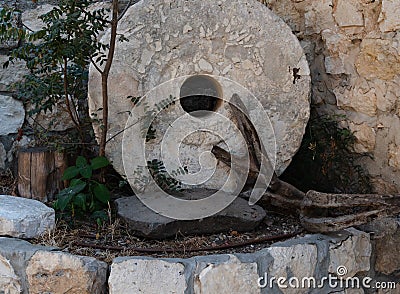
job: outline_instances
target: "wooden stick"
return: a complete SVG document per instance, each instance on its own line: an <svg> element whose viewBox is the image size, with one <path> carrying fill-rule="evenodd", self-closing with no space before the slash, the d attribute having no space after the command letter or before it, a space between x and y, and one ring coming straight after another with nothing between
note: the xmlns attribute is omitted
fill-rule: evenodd
<svg viewBox="0 0 400 294"><path fill-rule="evenodd" d="M373 207L388 206L396 206L400 207L400 195L380 194L340 194L324 193L311 190L307 192L307 193L303 203L303 207L316 207L331 208L350 207L369 206Z"/></svg>
<svg viewBox="0 0 400 294"><path fill-rule="evenodd" d="M274 172L269 188L273 193L289 199L296 200L301 200L304 198L305 194L292 185L281 180L277 176L275 172ZM211 151L215 156L219 160L225 164L229 166L231 165L231 154L218 146L214 146ZM248 178L246 182L245 188L254 184L259 174L259 170L254 168L250 166L250 169L248 174ZM298 202L293 202L293 204L298 203L297 208L300 208L300 202L296 201Z"/></svg>

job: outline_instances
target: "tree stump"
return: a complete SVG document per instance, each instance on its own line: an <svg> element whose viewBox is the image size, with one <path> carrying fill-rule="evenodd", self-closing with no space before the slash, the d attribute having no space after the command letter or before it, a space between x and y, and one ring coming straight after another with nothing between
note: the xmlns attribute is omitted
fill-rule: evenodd
<svg viewBox="0 0 400 294"><path fill-rule="evenodd" d="M56 193L60 190L64 188L64 182L61 180L63 173L67 166L65 153L60 152L41 147L37 147L20 150L18 156L18 191L20 195L25 198L29 198L45 202L53 200Z"/></svg>

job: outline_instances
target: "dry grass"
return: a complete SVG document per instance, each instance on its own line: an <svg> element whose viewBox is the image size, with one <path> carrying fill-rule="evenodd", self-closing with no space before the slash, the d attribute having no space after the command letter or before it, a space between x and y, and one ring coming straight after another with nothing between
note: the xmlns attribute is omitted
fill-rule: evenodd
<svg viewBox="0 0 400 294"><path fill-rule="evenodd" d="M3 195L17 195L17 180L14 176L11 170L12 169L7 169L7 170L0 172L0 194Z"/></svg>
<svg viewBox="0 0 400 294"><path fill-rule="evenodd" d="M230 248L222 250L190 251L190 247L199 249L227 244L241 243L252 239L294 233L302 230L298 218L270 212L266 218L256 231L242 233L233 231L217 234L193 236L185 236L181 234L177 234L174 238L163 240L153 240L140 237L130 230L129 226L125 222L118 218L114 218L112 222L105 224L100 228L96 226L93 222L73 220L68 222L66 221L58 221L55 229L47 232L39 238L30 241L36 244L58 247L64 251L79 255L91 256L110 264L115 257L122 256L147 256L169 258L186 258L199 255L234 253L249 253L270 246L273 242L268 241L261 244L248 245L236 248ZM160 252L142 252L137 249L160 249ZM96 248L97 246L114 247L119 249L102 249ZM84 246L81 244L88 244L93 246Z"/></svg>

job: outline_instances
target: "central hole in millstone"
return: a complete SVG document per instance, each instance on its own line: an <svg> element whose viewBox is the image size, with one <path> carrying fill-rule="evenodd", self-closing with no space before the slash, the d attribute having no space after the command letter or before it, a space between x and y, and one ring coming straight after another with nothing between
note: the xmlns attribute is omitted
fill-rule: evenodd
<svg viewBox="0 0 400 294"><path fill-rule="evenodd" d="M217 110L222 103L222 100L218 97L222 97L222 91L221 87L218 82L214 79L208 76L202 75L199 75L190 77L186 80L181 87L180 92L180 103L183 109L188 113L193 116L198 117L202 117L207 116L209 112L213 112Z"/></svg>

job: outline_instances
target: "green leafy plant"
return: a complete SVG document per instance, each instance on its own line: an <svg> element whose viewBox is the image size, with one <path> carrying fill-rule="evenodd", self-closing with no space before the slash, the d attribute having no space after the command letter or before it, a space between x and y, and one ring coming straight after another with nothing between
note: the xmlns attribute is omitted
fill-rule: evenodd
<svg viewBox="0 0 400 294"><path fill-rule="evenodd" d="M347 193L367 193L371 192L371 186L369 181L369 177L358 163L358 161L363 155L354 152L353 147L355 140L355 136L349 129L345 127L347 119L344 115L319 115L313 110L300 148L290 165L283 175L284 179L305 191L312 190L318 190L324 192Z"/></svg>
<svg viewBox="0 0 400 294"><path fill-rule="evenodd" d="M159 187L163 190L167 192L177 192L182 190L182 183L170 175L169 174L166 169L163 162L154 158L153 160L147 162L147 167L151 175ZM176 170L172 172L172 176L175 176L181 174L186 174L188 171L186 167L185 168Z"/></svg>
<svg viewBox="0 0 400 294"><path fill-rule="evenodd" d="M128 40L123 36L117 33L118 22L132 2L128 2L124 10L119 14L119 0L111 0L111 17L108 19L109 11L103 8L95 10L90 10L91 0L60 0L50 12L39 16L44 25L39 31L34 32L21 23L18 10L6 6L0 7L0 42L17 42L18 46L9 51L9 60L5 62L4 67L17 60L23 60L30 71L23 81L15 85L16 94L20 99L34 106L30 114L51 111L56 104L61 103L68 113L71 120L79 131L80 139L84 141L85 133L82 129L82 113L87 116L86 109L79 109L79 106L86 105L88 68L90 62L102 77L102 111L99 141L99 156L104 156L108 126L108 79L114 56L116 42ZM111 31L108 43L102 43L98 37L100 32L105 31L109 27Z"/></svg>
<svg viewBox="0 0 400 294"><path fill-rule="evenodd" d="M187 167L180 168L171 172L171 176L167 171L162 161L157 159L152 160L148 161L146 166L139 166L134 170L133 175L133 184L137 190L144 192L151 181L151 177L161 189L168 193L173 193L178 192L182 190L182 183L174 178L178 175L181 175L189 173ZM149 177L143 175L146 173L144 171L145 167L149 171L150 175Z"/></svg>
<svg viewBox="0 0 400 294"><path fill-rule="evenodd" d="M18 98L31 104L34 108L30 111L31 115L35 113L52 111L53 107L58 103L63 103L72 121L79 130L81 126L80 116L77 110L78 100L86 99L87 67L90 61L94 59L101 63L107 62L102 51L109 49L108 45L100 43L97 39L98 33L109 26L105 8L89 12L88 8L92 1L86 0L61 0L57 6L47 13L39 16L44 25L39 31L32 32L14 21L15 15L19 12L12 9L0 9L0 40L18 40L19 45L9 52L9 60L2 66L7 67L16 60L24 61L29 72L22 81L14 85Z"/></svg>
<svg viewBox="0 0 400 294"><path fill-rule="evenodd" d="M56 202L54 204L54 208L59 211L63 212L68 210L74 215L77 213L91 213L93 218L97 219L103 217L107 218L107 214L102 210L107 207L110 200L110 192L106 186L95 179L95 172L109 165L109 161L104 157L95 157L89 162L83 156L78 156L75 166L71 166L66 169L61 179L70 181L69 186L58 193Z"/></svg>
<svg viewBox="0 0 400 294"><path fill-rule="evenodd" d="M171 95L167 98L163 99L157 103L152 107L150 106L148 102L143 102L143 97L137 96L129 96L126 98L130 99L133 104L133 106L137 107L142 106L143 108L144 114L142 117L143 120L142 125L143 126L141 130L142 136L146 138L146 143L153 139L156 139L156 135L157 131L154 127L152 123L153 118L161 111L169 108L171 106L176 104L176 98ZM129 115L132 115L131 111L128 111Z"/></svg>

